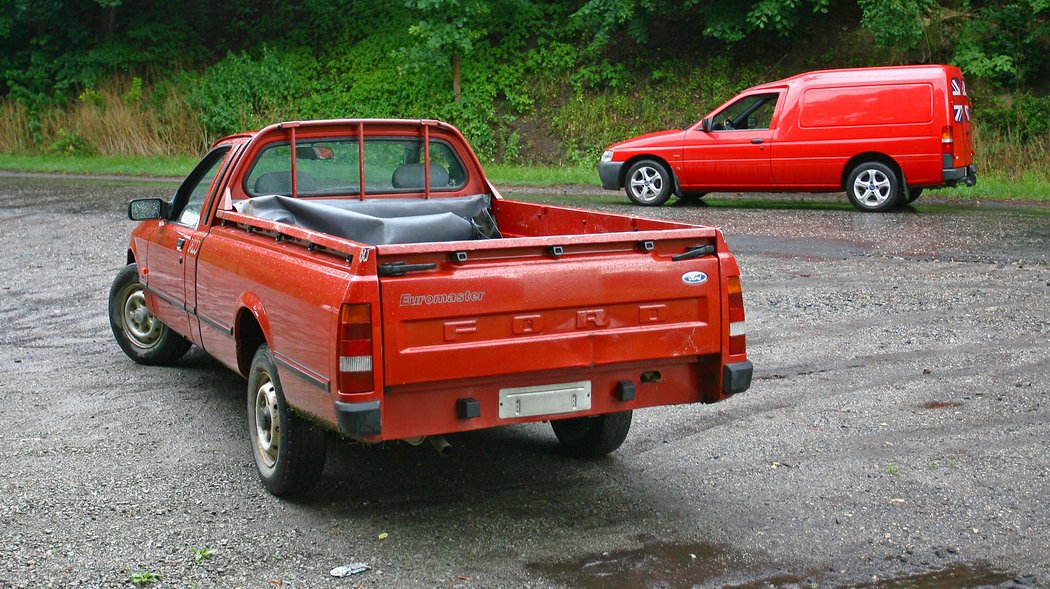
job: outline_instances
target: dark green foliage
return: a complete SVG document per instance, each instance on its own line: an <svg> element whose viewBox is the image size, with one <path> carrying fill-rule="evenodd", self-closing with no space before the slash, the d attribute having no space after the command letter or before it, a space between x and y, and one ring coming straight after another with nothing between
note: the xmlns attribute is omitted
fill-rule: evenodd
<svg viewBox="0 0 1050 589"><path fill-rule="evenodd" d="M128 104L147 105L162 127L178 130L190 111L209 139L284 119L368 117L438 118L460 126L483 158L551 163L591 161L606 144L641 132L690 124L744 86L819 67L946 62L962 66L974 91L979 125L1025 140L1046 138L1050 43L1049 0L860 0L835 4L828 0L555 0L401 0L397 2L248 0L160 2L152 0L3 0L0 9L0 98L28 105L28 126L40 149L78 152L90 144L73 132L41 134L41 111L65 108L74 97L98 101L97 84L115 77L132 82L121 98ZM459 94L453 88L458 64Z"/></svg>

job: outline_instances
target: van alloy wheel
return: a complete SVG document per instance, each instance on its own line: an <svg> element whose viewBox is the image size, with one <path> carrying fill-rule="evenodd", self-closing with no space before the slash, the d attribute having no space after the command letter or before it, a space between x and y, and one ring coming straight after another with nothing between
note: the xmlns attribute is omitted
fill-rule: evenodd
<svg viewBox="0 0 1050 589"><path fill-rule="evenodd" d="M631 201L641 206L660 206L669 199L672 189L670 174L662 164L653 160L641 160L632 165L627 173L626 192Z"/></svg>
<svg viewBox="0 0 1050 589"><path fill-rule="evenodd" d="M852 204L859 210L869 212L880 212L888 210L899 205L902 197L900 184L897 173L889 166L880 162L867 162L859 165L853 169L846 183L846 191Z"/></svg>

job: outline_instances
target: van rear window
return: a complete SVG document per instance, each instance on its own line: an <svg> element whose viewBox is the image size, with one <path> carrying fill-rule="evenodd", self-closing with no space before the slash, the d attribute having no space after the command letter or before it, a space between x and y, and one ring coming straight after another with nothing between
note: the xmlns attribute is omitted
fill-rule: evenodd
<svg viewBox="0 0 1050 589"><path fill-rule="evenodd" d="M933 87L928 84L903 84L857 87L819 88L806 90L803 95L799 123L799 127L808 128L930 123L933 119Z"/></svg>

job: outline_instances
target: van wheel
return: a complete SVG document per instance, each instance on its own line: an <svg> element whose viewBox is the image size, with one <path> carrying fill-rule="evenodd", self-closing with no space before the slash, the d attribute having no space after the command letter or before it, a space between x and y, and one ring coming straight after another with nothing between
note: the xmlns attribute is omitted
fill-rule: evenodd
<svg viewBox="0 0 1050 589"><path fill-rule="evenodd" d="M857 209L867 212L882 212L893 208L898 205L901 199L900 185L896 172L887 165L877 162L866 162L857 166L851 173L846 184L846 192L851 202Z"/></svg>
<svg viewBox="0 0 1050 589"><path fill-rule="evenodd" d="M632 418L632 410L589 417L575 418L551 421L551 426L562 447L571 455L582 457L599 457L613 452L623 444L629 431Z"/></svg>
<svg viewBox="0 0 1050 589"><path fill-rule="evenodd" d="M108 304L111 329L118 344L128 357L139 364L152 365L172 365L186 353L191 346L190 342L174 331L151 314L146 305L144 289L138 278L137 264L129 264L120 270L112 283Z"/></svg>
<svg viewBox="0 0 1050 589"><path fill-rule="evenodd" d="M625 191L632 202L642 206L660 206L668 200L672 192L672 182L668 170L659 162L652 160L641 160L632 165L628 170Z"/></svg>
<svg viewBox="0 0 1050 589"><path fill-rule="evenodd" d="M909 186L907 190L907 202L910 203L914 201L919 198L923 191L923 187L915 187Z"/></svg>
<svg viewBox="0 0 1050 589"><path fill-rule="evenodd" d="M253 454L261 482L271 494L278 496L286 496L304 492L314 487L322 475L325 460L326 442L325 433L322 428L299 417L287 405L269 346L263 344L256 353L249 372L247 402L248 426Z"/></svg>

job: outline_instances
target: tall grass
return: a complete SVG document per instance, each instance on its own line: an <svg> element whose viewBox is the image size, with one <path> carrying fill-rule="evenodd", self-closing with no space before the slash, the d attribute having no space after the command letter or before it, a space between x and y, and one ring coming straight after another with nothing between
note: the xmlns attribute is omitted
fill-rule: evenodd
<svg viewBox="0 0 1050 589"><path fill-rule="evenodd" d="M167 156L191 153L197 154L207 148L208 140L204 128L183 94L176 91L153 91L144 87L138 78L116 77L93 88L85 89L78 97L63 104L44 106L33 112L20 103L7 100L0 101L0 153L31 153L48 152L81 155L150 156Z"/></svg>
<svg viewBox="0 0 1050 589"><path fill-rule="evenodd" d="M979 175L991 174L1010 180L1016 180L1038 178L1045 181L1050 179L1050 133L1024 141L1014 133L998 131L993 129L983 130L975 123L974 136L975 160L978 166Z"/></svg>

